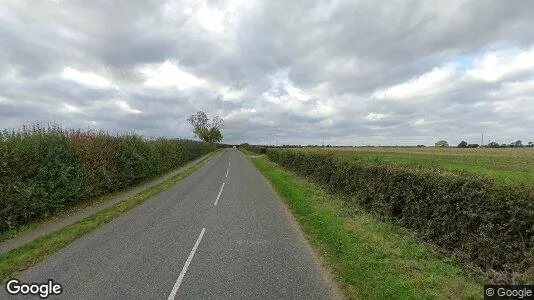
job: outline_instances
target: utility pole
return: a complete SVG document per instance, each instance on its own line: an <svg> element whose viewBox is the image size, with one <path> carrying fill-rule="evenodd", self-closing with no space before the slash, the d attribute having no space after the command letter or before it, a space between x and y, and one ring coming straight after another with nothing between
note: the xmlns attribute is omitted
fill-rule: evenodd
<svg viewBox="0 0 534 300"><path fill-rule="evenodd" d="M324 147L324 135L322 138L322 147Z"/></svg>

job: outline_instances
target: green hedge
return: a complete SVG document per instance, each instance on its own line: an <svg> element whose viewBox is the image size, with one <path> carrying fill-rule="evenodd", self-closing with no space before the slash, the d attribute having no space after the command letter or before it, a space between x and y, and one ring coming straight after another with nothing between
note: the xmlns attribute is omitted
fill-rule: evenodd
<svg viewBox="0 0 534 300"><path fill-rule="evenodd" d="M239 145L239 148L245 149L245 150L259 154L266 154L267 151L267 147L258 145L251 145L247 143L244 143Z"/></svg>
<svg viewBox="0 0 534 300"><path fill-rule="evenodd" d="M458 259L474 264L487 271L494 270L506 274L504 281L509 281L513 273L521 273L520 277L532 280L534 271L534 189L526 186L506 186L495 184L492 180L470 174L453 174L432 170L426 170L392 165L381 163L361 162L325 154L292 150L277 150L269 149L267 153L269 158L280 165L307 177L336 193L341 193L365 209L392 220L413 231L421 238L449 251Z"/></svg>
<svg viewBox="0 0 534 300"><path fill-rule="evenodd" d="M37 125L14 131L4 131L0 133L0 232L31 222L62 209L93 197L116 191L148 179L180 166L189 161L215 150L216 146L199 142L184 140L160 139L148 141L139 136L133 135L114 136L101 132L66 131L58 127L41 127Z"/></svg>

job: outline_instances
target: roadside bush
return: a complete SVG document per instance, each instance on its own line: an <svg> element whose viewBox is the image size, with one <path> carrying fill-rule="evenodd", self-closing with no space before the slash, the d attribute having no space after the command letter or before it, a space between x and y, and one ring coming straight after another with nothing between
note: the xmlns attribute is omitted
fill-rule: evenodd
<svg viewBox="0 0 534 300"><path fill-rule="evenodd" d="M0 230L4 230L17 225L23 224L40 216L64 207L76 201L78 197L87 197L88 189L84 182L84 174L78 163L78 154L75 147L64 134L54 128L46 130L35 127L31 129L24 128L21 132L3 133L0 143L0 192Z"/></svg>
<svg viewBox="0 0 534 300"><path fill-rule="evenodd" d="M267 147L263 146L255 145L251 145L247 143L244 143L239 145L239 148L245 149L245 150L259 154L266 154L267 150Z"/></svg>
<svg viewBox="0 0 534 300"><path fill-rule="evenodd" d="M269 158L280 165L312 180L322 185L332 192L343 194L363 208L400 224L415 232L417 236L446 250L458 259L474 264L487 271L494 270L511 274L523 272L530 273L534 267L534 189L527 186L508 186L501 184L496 184L490 179L470 174L452 174L439 171L405 167L377 162L365 162L340 158L332 155L294 150L279 150L269 149L267 153Z"/></svg>
<svg viewBox="0 0 534 300"><path fill-rule="evenodd" d="M67 131L57 126L43 127L35 125L20 130L4 131L0 132L0 232L31 222L69 206L92 197L116 191L148 179L180 166L189 161L215 150L217 146L198 142L183 140L161 139L146 142L142 137L134 135L113 136L103 132L83 131Z"/></svg>

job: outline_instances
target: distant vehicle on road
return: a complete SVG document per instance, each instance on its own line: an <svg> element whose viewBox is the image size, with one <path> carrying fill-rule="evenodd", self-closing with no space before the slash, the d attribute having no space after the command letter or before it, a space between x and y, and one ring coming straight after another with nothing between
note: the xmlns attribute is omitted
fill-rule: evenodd
<svg viewBox="0 0 534 300"><path fill-rule="evenodd" d="M234 148L236 148L235 144L233 147Z"/></svg>

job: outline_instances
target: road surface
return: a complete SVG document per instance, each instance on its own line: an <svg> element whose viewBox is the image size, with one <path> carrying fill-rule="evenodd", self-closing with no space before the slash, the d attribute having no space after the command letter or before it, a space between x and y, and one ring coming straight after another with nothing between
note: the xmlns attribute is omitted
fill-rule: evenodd
<svg viewBox="0 0 534 300"><path fill-rule="evenodd" d="M234 149L222 152L176 186L141 204L109 223L77 240L62 250L16 276L21 282L40 283L52 279L63 286L63 294L48 299L278 299L282 298L319 299L335 298L337 294L333 285L327 278L326 273L314 258L310 248L285 209L283 203L274 193L267 182L242 153ZM28 297L10 296L2 289L0 299L20 299Z"/></svg>

